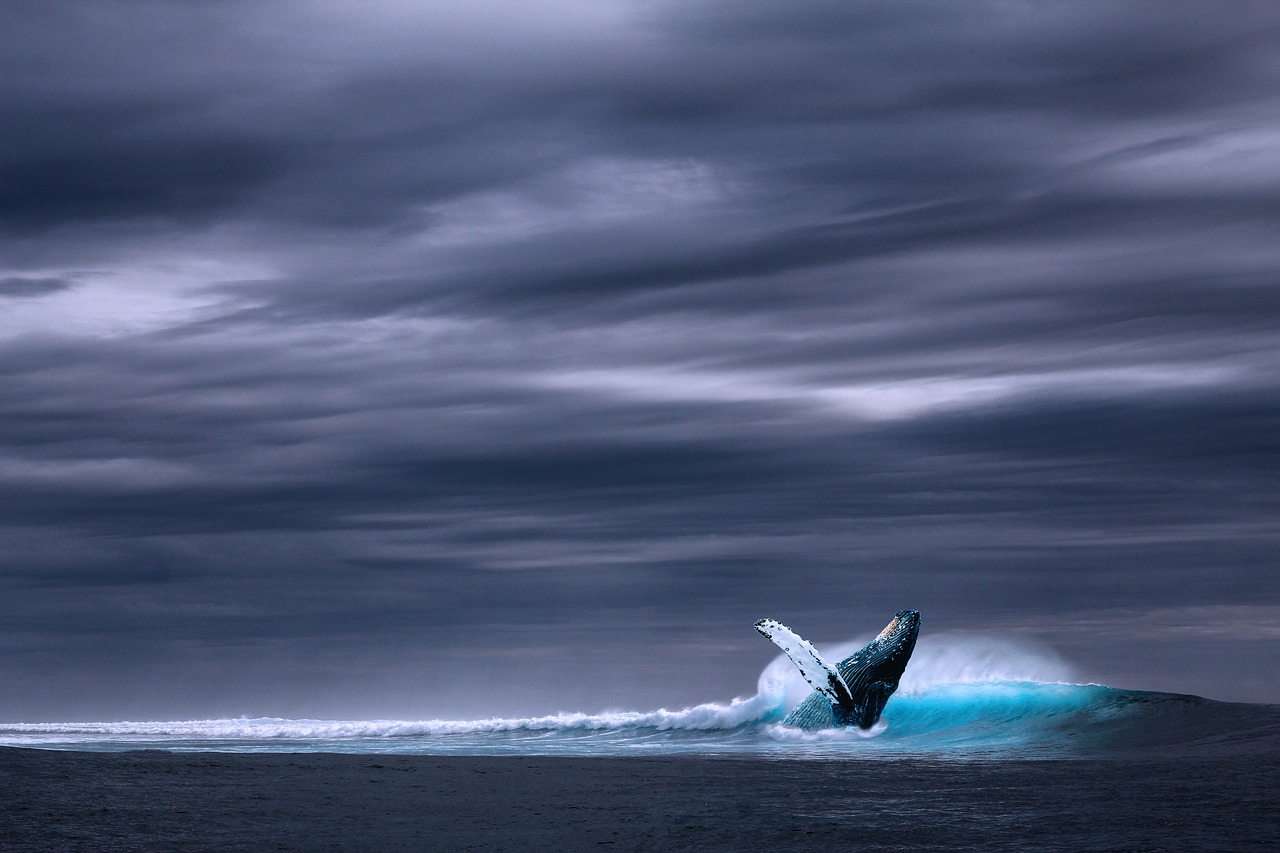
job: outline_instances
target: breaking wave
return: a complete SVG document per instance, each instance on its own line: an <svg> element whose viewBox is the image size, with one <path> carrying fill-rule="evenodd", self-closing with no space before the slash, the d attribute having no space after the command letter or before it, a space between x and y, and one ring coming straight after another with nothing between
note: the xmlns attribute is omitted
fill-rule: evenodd
<svg viewBox="0 0 1280 853"><path fill-rule="evenodd" d="M934 635L920 641L898 691L875 727L804 732L782 724L783 717L811 690L781 655L761 672L755 696L675 710L563 713L536 717L413 721L391 720L351 721L261 718L152 722L30 723L0 724L0 745L72 749L115 750L154 748L189 751L593 755L682 754L718 755L749 754L808 757L979 757L1005 754L1063 756L1082 752L1205 746L1217 751L1261 738L1280 741L1280 707L1229 704L1176 694L1139 692L1071 682L1072 669L1049 650L989 637ZM844 657L863 645L865 640L828 647L830 657Z"/></svg>

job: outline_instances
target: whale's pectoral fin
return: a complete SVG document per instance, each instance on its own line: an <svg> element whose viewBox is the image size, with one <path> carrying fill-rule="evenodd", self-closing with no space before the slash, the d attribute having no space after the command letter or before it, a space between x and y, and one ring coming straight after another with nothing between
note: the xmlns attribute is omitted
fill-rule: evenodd
<svg viewBox="0 0 1280 853"><path fill-rule="evenodd" d="M807 682L834 705L848 713L855 712L855 706L849 688L836 669L822 658L810 643L776 620L764 618L755 624L756 630L780 648L795 664Z"/></svg>

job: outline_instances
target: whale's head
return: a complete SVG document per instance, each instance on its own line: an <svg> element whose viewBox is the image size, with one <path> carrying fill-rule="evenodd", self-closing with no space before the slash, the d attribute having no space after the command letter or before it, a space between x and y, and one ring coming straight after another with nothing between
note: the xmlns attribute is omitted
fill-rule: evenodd
<svg viewBox="0 0 1280 853"><path fill-rule="evenodd" d="M898 611L877 637L860 654L866 662L874 667L877 679L885 681L896 687L914 650L920 627L920 611L910 610Z"/></svg>
<svg viewBox="0 0 1280 853"><path fill-rule="evenodd" d="M876 638L877 641L887 640L891 643L909 642L913 645L918 634L920 623L920 616L919 611L911 610L901 610L896 613L891 620Z"/></svg>

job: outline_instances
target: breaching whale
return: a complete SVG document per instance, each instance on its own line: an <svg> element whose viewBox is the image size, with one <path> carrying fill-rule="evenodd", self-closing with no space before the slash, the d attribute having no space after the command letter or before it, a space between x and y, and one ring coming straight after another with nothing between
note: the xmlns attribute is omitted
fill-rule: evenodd
<svg viewBox="0 0 1280 853"><path fill-rule="evenodd" d="M762 619L755 624L756 630L777 645L796 664L802 675L815 691L785 718L784 724L808 730L856 725L865 729L874 725L879 719L886 703L896 689L915 646L920 624L919 611L903 610L898 612L884 629L871 643L833 667L820 656L811 644L774 619Z"/></svg>

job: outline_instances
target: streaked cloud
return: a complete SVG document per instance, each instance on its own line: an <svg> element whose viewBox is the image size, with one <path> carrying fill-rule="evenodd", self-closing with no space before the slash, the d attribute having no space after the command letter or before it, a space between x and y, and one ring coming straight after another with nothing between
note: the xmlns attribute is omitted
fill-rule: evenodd
<svg viewBox="0 0 1280 853"><path fill-rule="evenodd" d="M0 717L92 715L545 713L567 700L633 707L703 701L750 690L767 657L747 628L756 617L801 612L817 635L854 637L905 605L942 631L994 626L1060 646L1085 678L1275 701L1256 660L1229 654L1222 620L1253 622L1263 645L1280 590L1274 579L1280 306L1277 12L1269 3L1205 6L874 3L589 3L157 4L117 1L15 4L6 14L0 69L0 231L0 677L18 685ZM521 708L469 694L461 660L519 661L507 696ZM565 672L555 655L588 648L599 669ZM679 676L645 661L681 649Z"/></svg>

